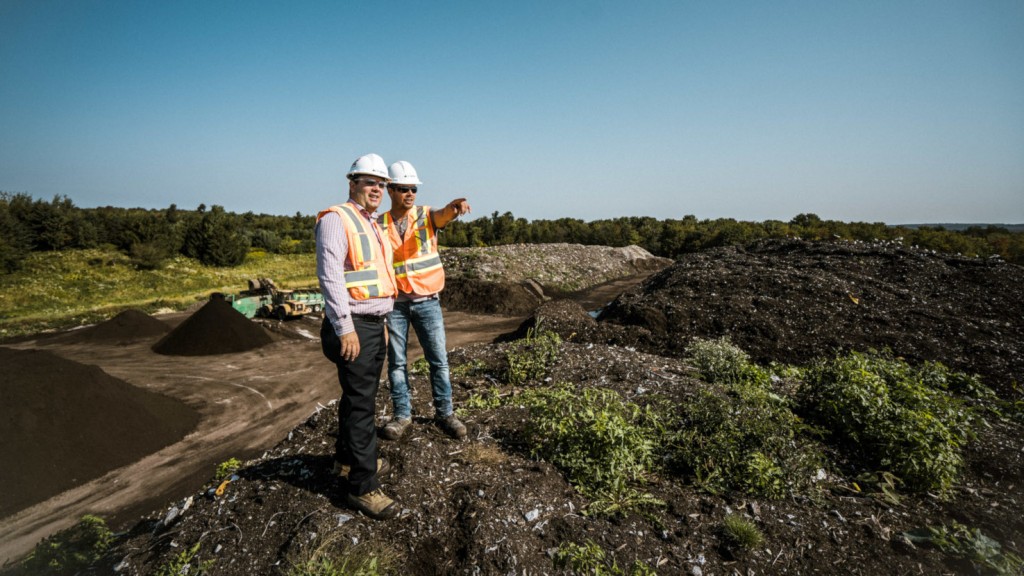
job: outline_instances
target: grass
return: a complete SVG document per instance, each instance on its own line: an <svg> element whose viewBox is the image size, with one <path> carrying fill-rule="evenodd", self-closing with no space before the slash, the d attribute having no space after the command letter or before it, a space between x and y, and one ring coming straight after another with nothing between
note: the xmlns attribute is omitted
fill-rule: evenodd
<svg viewBox="0 0 1024 576"><path fill-rule="evenodd" d="M197 302L205 301L212 292L234 293L246 289L248 279L264 277L273 279L280 288L292 288L316 285L314 254L280 255L253 250L242 265L232 268L204 266L195 260L179 256L167 260L161 268L154 270L139 270L132 266L128 256L112 249L90 249L31 253L25 260L23 269L15 273L0 276L0 339L103 321L124 310L134 308L149 313L162 309L181 310Z"/></svg>

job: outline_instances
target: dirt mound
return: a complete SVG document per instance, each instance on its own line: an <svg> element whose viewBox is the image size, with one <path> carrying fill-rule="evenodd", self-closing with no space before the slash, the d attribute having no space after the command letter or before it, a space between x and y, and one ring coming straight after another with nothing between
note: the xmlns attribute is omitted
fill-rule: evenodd
<svg viewBox="0 0 1024 576"><path fill-rule="evenodd" d="M153 346L153 351L161 354L183 356L197 356L243 352L255 349L270 343L274 340L263 327L249 320L243 315L232 308L230 304L223 300L213 299L208 302Z"/></svg>
<svg viewBox="0 0 1024 576"><path fill-rule="evenodd" d="M441 304L447 309L473 313L494 314L513 316L530 314L543 300L526 287L517 283L495 282L466 278L446 278L445 288L441 293Z"/></svg>
<svg viewBox="0 0 1024 576"><path fill-rule="evenodd" d="M981 259L941 254L884 243L810 242L795 240L762 241L744 248L729 247L691 254L615 300L601 315L602 322L646 328L651 335L636 334L630 343L655 353L678 356L693 337L728 337L761 363L773 360L800 364L842 350L889 349L911 361L935 360L961 371L979 373L989 385L1007 393L1024 372L1024 268L995 259Z"/></svg>
<svg viewBox="0 0 1024 576"><path fill-rule="evenodd" d="M150 316L139 310L130 309L124 311L107 321L84 329L73 331L52 339L53 342L72 344L87 343L101 343L126 344L136 341L166 335L170 330L170 326L159 320Z"/></svg>
<svg viewBox="0 0 1024 576"><path fill-rule="evenodd" d="M4 375L0 382L0 478L0 518L16 512L62 491L84 483L180 440L196 426L199 420L198 413L179 401L134 387L109 375L99 368L64 359L45 351L28 351L0 348L0 362L4 367Z"/></svg>

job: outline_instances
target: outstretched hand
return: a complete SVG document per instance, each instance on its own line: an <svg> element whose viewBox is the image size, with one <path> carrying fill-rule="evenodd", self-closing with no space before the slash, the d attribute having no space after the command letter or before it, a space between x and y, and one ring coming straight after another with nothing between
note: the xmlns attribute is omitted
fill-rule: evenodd
<svg viewBox="0 0 1024 576"><path fill-rule="evenodd" d="M471 212L471 208L468 202L465 198L460 198L453 200L448 204L446 208L454 210L456 217L461 215L466 214Z"/></svg>

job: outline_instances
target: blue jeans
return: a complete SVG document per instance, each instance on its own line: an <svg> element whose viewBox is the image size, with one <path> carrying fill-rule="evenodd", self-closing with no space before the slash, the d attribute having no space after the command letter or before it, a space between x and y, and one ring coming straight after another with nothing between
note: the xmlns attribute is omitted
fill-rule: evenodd
<svg viewBox="0 0 1024 576"><path fill-rule="evenodd" d="M389 330L388 359L388 372L390 384L390 392L396 418L411 418L411 408L407 364L407 347L409 328L411 322L428 363L435 411L438 418L452 414L452 391L447 360L445 331L439 298L433 298L422 302L396 301L393 311L386 317Z"/></svg>

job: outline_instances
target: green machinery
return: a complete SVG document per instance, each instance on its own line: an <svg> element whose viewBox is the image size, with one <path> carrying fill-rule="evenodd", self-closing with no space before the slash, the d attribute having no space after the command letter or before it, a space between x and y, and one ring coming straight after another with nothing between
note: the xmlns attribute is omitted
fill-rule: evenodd
<svg viewBox="0 0 1024 576"><path fill-rule="evenodd" d="M261 278L248 280L249 289L236 294L227 295L219 293L211 294L211 299L218 298L229 302L233 308L249 318L258 317L284 319L301 317L307 314L320 312L324 307L324 299L319 290L314 288L289 290L279 289L270 278Z"/></svg>

